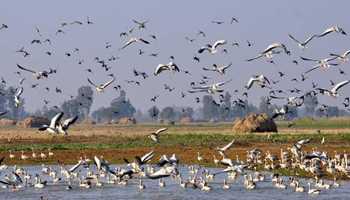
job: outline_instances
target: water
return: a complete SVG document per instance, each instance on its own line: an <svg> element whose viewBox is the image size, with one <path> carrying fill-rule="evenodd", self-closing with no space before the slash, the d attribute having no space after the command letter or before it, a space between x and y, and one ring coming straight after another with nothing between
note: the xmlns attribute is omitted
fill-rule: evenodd
<svg viewBox="0 0 350 200"><path fill-rule="evenodd" d="M166 183L166 188L159 188L158 184L158 180L154 180L144 179L144 184L146 185L146 189L142 191L138 191L138 180L129 181L127 186L105 184L100 188L94 186L89 189L83 189L74 184L72 190L67 191L65 183L60 183L56 184L50 183L44 189L36 189L31 187L23 188L16 192L12 192L7 189L0 188L0 199L13 200L23 199L26 200L39 200L41 195L46 199L67 199L71 200L94 199L143 199L161 200L192 199L200 200L225 199L243 199L247 200L274 199L292 199L290 200L299 199L330 199L335 200L346 199L350 199L350 186L349 182L342 182L340 187L327 190L322 190L320 195L316 195L312 196L307 194L307 192L301 193L294 192L290 187L285 190L275 188L271 183L269 176L266 176L267 181L257 183L257 189L249 191L244 188L243 181L241 176L233 182L229 181L231 188L228 190L222 190L223 180L226 176L222 174L216 176L214 181L209 184L213 190L209 192L204 192L197 189L186 189L182 188L170 178L164 179ZM40 173L41 166L32 166L24 168L31 174ZM187 168L179 168L185 178L187 173ZM307 180L300 180L307 191ZM10 172L10 169L1 172L1 180L6 173ZM43 175L43 180L52 180L48 177ZM211 169L211 171L215 171L219 169ZM52 167L58 169L57 165ZM287 180L286 176L283 180Z"/></svg>

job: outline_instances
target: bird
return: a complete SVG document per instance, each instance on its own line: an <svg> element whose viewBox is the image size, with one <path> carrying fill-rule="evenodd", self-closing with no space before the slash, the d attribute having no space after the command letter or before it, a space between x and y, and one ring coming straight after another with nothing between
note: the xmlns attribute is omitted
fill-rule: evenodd
<svg viewBox="0 0 350 200"><path fill-rule="evenodd" d="M150 42L147 42L149 41L142 39L144 38L139 38L133 37L129 39L120 49L120 50L124 49L130 45L137 42L139 43L141 42L145 44L150 44Z"/></svg>
<svg viewBox="0 0 350 200"><path fill-rule="evenodd" d="M49 74L55 73L57 71L50 69L50 71L37 71L39 72L29 69L28 69L18 64L17 63L17 67L22 70L24 71L31 72L36 79L39 80L43 78L48 78Z"/></svg>
<svg viewBox="0 0 350 200"><path fill-rule="evenodd" d="M104 91L104 89L108 87L110 85L115 81L115 80L114 76L111 80L103 84L97 85L94 83L88 78L88 82L95 87L96 91L100 93Z"/></svg>
<svg viewBox="0 0 350 200"><path fill-rule="evenodd" d="M322 59L316 60L318 59L314 59L303 57L301 56L300 58L305 61L311 61L319 63L313 67L305 72L303 73L305 74L309 73L315 70L316 69L321 68L326 69L330 67L331 66L336 66L339 64L335 63L330 63L330 61L332 61L336 59L338 57L333 57Z"/></svg>
<svg viewBox="0 0 350 200"><path fill-rule="evenodd" d="M64 121L63 123L59 123L57 129L58 127L58 132L64 134L66 137L68 134L68 132L67 131L69 127L77 121L78 117L79 116L76 116L69 118L65 120Z"/></svg>
<svg viewBox="0 0 350 200"><path fill-rule="evenodd" d="M151 133L148 137L152 139L154 142L159 143L159 134L167 130L167 128L163 128L159 129Z"/></svg>
<svg viewBox="0 0 350 200"><path fill-rule="evenodd" d="M60 121L64 114L63 112L60 112L56 114L51 120L49 125L44 125L37 130L42 131L48 131L50 133L58 133L58 126L60 122Z"/></svg>
<svg viewBox="0 0 350 200"><path fill-rule="evenodd" d="M336 25L337 26L333 26L329 28L328 28L322 33L316 36L319 38L323 37L331 33L336 32L334 33L339 33L345 35L347 35L347 33L340 27Z"/></svg>
<svg viewBox="0 0 350 200"><path fill-rule="evenodd" d="M277 49L281 49L288 55L292 54L290 52L284 44L280 43L272 43L265 49L255 57L245 60L249 62L263 57L265 57L270 59L272 58L274 54L278 54L281 52L276 50Z"/></svg>
<svg viewBox="0 0 350 200"><path fill-rule="evenodd" d="M262 75L256 75L250 78L248 82L245 87L246 89L250 89L254 84L258 84L258 85L263 88L268 86L266 85L270 85L270 82L268 78L261 74Z"/></svg>
<svg viewBox="0 0 350 200"><path fill-rule="evenodd" d="M313 39L317 36L315 35L313 35L309 37L303 42L301 42L294 37L290 34L288 34L289 37L295 42L296 42L301 49L305 49L307 44Z"/></svg>
<svg viewBox="0 0 350 200"><path fill-rule="evenodd" d="M202 52L207 51L212 54L218 53L217 52L217 48L220 46L222 46L228 43L227 42L226 40L217 40L213 45L209 44L208 44L205 46L201 47L198 51L199 54L204 53Z"/></svg>
<svg viewBox="0 0 350 200"><path fill-rule="evenodd" d="M155 77L156 76L160 74L162 72L167 70L175 72L180 72L180 70L178 66L172 61L171 61L167 64L159 64L156 68L154 72Z"/></svg>
<svg viewBox="0 0 350 200"><path fill-rule="evenodd" d="M148 19L147 21L143 21L141 22L133 19L132 21L136 24L137 24L139 29L145 29L146 27L146 23L148 23Z"/></svg>
<svg viewBox="0 0 350 200"><path fill-rule="evenodd" d="M223 147L219 148L221 147L217 147L216 149L219 153L224 154L225 154L225 150L226 151L230 148L231 148L233 144L235 141L235 139L232 140L232 141Z"/></svg>
<svg viewBox="0 0 350 200"><path fill-rule="evenodd" d="M21 88L17 88L17 90L14 96L15 107L17 107L17 108L22 104L21 97L21 96L23 92L23 87L19 87Z"/></svg>
<svg viewBox="0 0 350 200"><path fill-rule="evenodd" d="M230 82L231 80L228 81L220 82L209 85L201 86L195 86L191 88L193 89L187 92L191 93L202 92L206 92L212 94L216 93L220 93L224 91L223 89L220 89L220 87Z"/></svg>
<svg viewBox="0 0 350 200"><path fill-rule="evenodd" d="M227 69L232 66L232 62L227 65L218 66L217 64L213 64L213 67L212 68L208 68L204 67L201 69L208 71L212 71L217 72L222 75L224 75L226 70Z"/></svg>
<svg viewBox="0 0 350 200"><path fill-rule="evenodd" d="M330 90L322 88L317 88L314 90L318 90L321 94L325 94L332 97L336 97L339 96L338 91L339 89L343 87L349 83L350 83L350 80L347 80L340 82L337 84L332 88Z"/></svg>

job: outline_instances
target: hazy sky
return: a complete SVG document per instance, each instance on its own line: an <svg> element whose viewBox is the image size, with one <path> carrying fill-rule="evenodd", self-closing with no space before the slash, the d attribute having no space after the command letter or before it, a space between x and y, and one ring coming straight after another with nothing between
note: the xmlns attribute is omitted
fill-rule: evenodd
<svg viewBox="0 0 350 200"><path fill-rule="evenodd" d="M326 58L330 52L341 53L349 48L349 36L334 34L312 41L308 49L302 51L287 36L289 32L302 41L312 34L319 34L332 25L338 25L350 34L350 21L347 15L350 1L328 1L304 0L282 1L278 0L260 1L239 0L203 1L168 1L160 0L138 1L117 1L65 0L55 1L39 0L33 1L3 0L0 15L0 22L8 25L9 29L0 31L0 76L5 78L9 85L17 86L20 77L13 72L17 71L16 63L38 70L57 68L58 73L45 80L36 81L30 74L22 71L22 75L26 78L23 97L25 98L27 110L33 111L43 106L43 98L51 101L50 105L57 105L76 93L77 88L87 84L87 77L99 83L109 80L108 73L115 73L117 80L116 84L122 85L133 104L139 109L146 110L152 105L150 98L155 95L160 95L157 104L161 107L168 105L195 105L194 98L204 94L192 95L181 98L181 92L190 89L190 81L200 81L201 74L212 78L210 83L232 79L231 83L223 88L232 93L235 88L241 90L251 75L262 73L274 80L279 80L277 71L284 71L288 76L275 88L290 89L295 87L306 90L311 88L311 82L315 80L320 86L328 88L330 78L336 82L349 79L349 75L339 75L338 68L311 73L308 80L302 83L293 83L288 80L296 77L300 79L300 73L311 67L313 63L302 62L297 66L291 62L301 56L316 58ZM122 51L118 50L126 40L119 37L120 32L127 31L135 25L131 19L149 20L146 30L135 30L132 36L140 36L150 41L151 45L133 45ZM281 54L274 57L276 65L270 64L263 59L252 62L243 61L254 56L273 42L285 43L292 52L291 56ZM199 47L219 39L226 39L229 43L226 47L228 54L219 53L215 55L204 54L200 55L201 61L198 65L192 59ZM158 63L168 63L171 55L175 56L175 61L180 68L191 72L192 76L181 73L174 73L165 72L154 78L153 72ZM94 109L106 105L119 94L112 88L108 88L104 93L95 95ZM230 62L234 63L225 76L200 70L203 67L218 64L227 64ZM106 72L93 60L95 56L105 59L113 55L121 57L118 61L109 64L112 68L111 72ZM62 22L69 23L79 19L85 23L87 15L93 21L93 25L72 25L62 28L67 34L54 35ZM249 92L249 100L256 104L260 96L267 94L267 90L255 88ZM134 69L148 73L151 77L143 81L141 77L134 77L132 71ZM30 44L32 39L52 39L52 45L45 44L41 45ZM343 99L321 98L321 103L340 105ZM32 54L25 58L20 54L14 52L23 46ZM129 85L124 80L139 80L142 86ZM71 57L64 56L65 52L72 52L74 48L80 48L80 53L73 53ZM164 90L164 83L176 88L172 93ZM196 36L199 29L208 34L205 38ZM339 68L350 74L348 62ZM56 86L63 90L64 95L53 93ZM350 93L350 87L346 87L342 92L344 97ZM240 23L230 24L231 17L236 17ZM185 36L197 39L192 43L185 41ZM212 20L226 21L221 25L212 24ZM137 54L140 47L146 52L142 57ZM231 46L232 41L240 43L240 48ZM40 83L37 89L31 89L30 84ZM105 49L105 42L110 42L113 48ZM253 47L247 47L246 39L254 43ZM159 57L149 57L149 53L159 53ZM42 38L35 31L35 26L41 30ZM48 56L44 53L49 50L53 52L54 56ZM47 92L43 89L48 85L53 91ZM154 41L149 34L155 34L158 39ZM86 72L86 68L92 68L93 74ZM79 60L85 60L82 65L77 64Z"/></svg>

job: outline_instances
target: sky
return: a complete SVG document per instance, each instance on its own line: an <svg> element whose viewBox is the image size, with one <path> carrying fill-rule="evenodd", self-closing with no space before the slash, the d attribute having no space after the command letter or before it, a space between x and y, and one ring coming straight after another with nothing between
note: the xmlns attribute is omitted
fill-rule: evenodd
<svg viewBox="0 0 350 200"><path fill-rule="evenodd" d="M302 41L312 34L317 34L334 25L338 25L350 33L350 22L346 13L350 3L346 1L318 1L314 0L304 1L300 0L286 1L273 0L259 1L245 0L199 1L195 0L191 1L180 0L176 1L152 0L146 1L123 1L105 0L101 1L81 0L70 1L66 0L55 1L39 0L33 1L3 0L0 15L0 24L7 24L10 28L0 31L0 76L6 80L8 85L18 87L20 78L15 72L17 63L35 70L57 69L57 73L44 80L37 81L29 73L23 72L21 76L25 77L23 97L27 111L34 111L43 107L43 99L50 100L50 106L59 105L71 95L76 95L77 89L83 85L88 85L87 77L99 84L111 79L106 75L113 72L117 79L114 85L120 84L135 107L144 111L155 104L160 107L169 106L199 106L193 99L204 94L188 95L181 99L181 91L189 91L191 81L200 81L202 75L210 77L209 83L233 80L223 88L231 94L236 89L243 93L243 87L253 74L263 74L273 80L279 80L278 71L286 72L286 77L274 89L289 89L298 88L306 91L311 89L311 81L317 82L320 87L330 88L329 80L336 82L349 79L348 62L340 67L348 74L340 75L337 67L325 71L319 70L310 74L309 79L301 83L289 82L293 78L300 78L300 74L313 66L313 63L301 62L297 66L291 62L301 56L315 58L325 58L330 53L341 53L349 49L349 36L334 34L312 41L309 47L304 50L299 49L296 44L287 37L289 33ZM291 56L281 54L274 57L275 64L268 63L264 59L248 62L244 60L255 56L273 42L284 43L292 52ZM136 25L131 20L148 20L145 30L135 30L132 35L151 41L150 45L135 44L121 51L119 49L127 39L118 37L120 33L127 31ZM196 52L202 45L224 39L229 42L225 47L229 53L206 54L200 55ZM175 56L175 62L181 69L190 71L191 74L165 72L156 77L152 74L159 63L169 63L169 56ZM118 92L108 87L103 94L96 94L92 110L104 106L108 106L111 100L118 96ZM215 73L200 70L213 64L225 64L234 63L224 76ZM113 68L107 73L93 60L97 56L105 60L111 56L119 56L118 61L107 64ZM259 98L267 94L269 90L256 88L249 90L249 101L255 104L259 103ZM335 99L321 96L321 103L340 105L344 97L350 93L350 87L345 87L342 91L342 97ZM63 22L69 23L77 20L83 21L84 25L69 25L63 28L65 34L55 34ZM133 69L148 73L150 77L145 80L133 76ZM50 37L52 45L45 44L39 45L29 43L34 39L45 39ZM25 58L15 51L24 46L32 55ZM126 80L136 80L141 82L141 86L126 83ZM164 83L176 89L172 92L164 91ZM198 54L202 62L196 63L191 59ZM62 88L63 94L54 93L54 87ZM156 103L149 101L154 95L160 95ZM197 35L200 29L208 35L204 38ZM222 25L212 24L212 20L225 21ZM91 25L85 24L87 16L95 23ZM230 24L231 17L237 18L239 23ZM196 39L192 44L184 39L187 37ZM146 52L143 56L137 55L140 48ZM35 31L35 26L41 30L41 38ZM104 48L107 41L113 46L108 49ZM40 83L37 88L32 89L30 84ZM150 57L150 53L159 53L159 57ZM232 47L232 42L239 42L239 47ZM53 56L46 55L45 51L53 51ZM157 40L151 39L150 34L157 35ZM51 87L50 93L45 91L44 87ZM247 40L253 43L252 47L247 46ZM72 53L75 48L79 48L79 53ZM86 68L91 68L93 73L87 73ZM65 56L66 51L73 54L69 57ZM84 60L83 64L79 65L79 60ZM234 98L239 97L238 93Z"/></svg>

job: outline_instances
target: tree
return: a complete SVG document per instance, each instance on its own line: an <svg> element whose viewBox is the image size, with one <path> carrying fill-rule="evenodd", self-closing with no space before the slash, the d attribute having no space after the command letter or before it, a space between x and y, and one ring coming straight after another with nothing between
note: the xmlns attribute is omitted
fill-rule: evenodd
<svg viewBox="0 0 350 200"><path fill-rule="evenodd" d="M153 120L157 119L160 111L156 106L152 106L148 111L149 116L153 119L155 119Z"/></svg>
<svg viewBox="0 0 350 200"><path fill-rule="evenodd" d="M175 117L175 113L173 108L171 107L167 107L163 108L160 114L161 119L171 121L173 121Z"/></svg>
<svg viewBox="0 0 350 200"><path fill-rule="evenodd" d="M203 107L203 116L204 120L209 120L207 121L214 119L215 121L218 117L219 112L219 108L214 102L214 100L212 96L208 95L204 95L202 99Z"/></svg>
<svg viewBox="0 0 350 200"><path fill-rule="evenodd" d="M310 94L306 94L308 95L305 95L304 100L304 107L305 113L303 113L307 116L314 116L316 107L318 106L318 100L316 96Z"/></svg>

